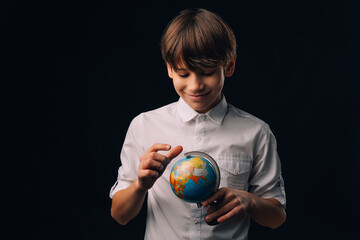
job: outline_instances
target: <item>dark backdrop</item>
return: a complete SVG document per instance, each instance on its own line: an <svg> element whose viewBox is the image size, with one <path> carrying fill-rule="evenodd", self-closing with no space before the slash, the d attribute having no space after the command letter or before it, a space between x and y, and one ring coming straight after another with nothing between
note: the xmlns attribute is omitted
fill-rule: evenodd
<svg viewBox="0 0 360 240"><path fill-rule="evenodd" d="M359 4L351 1L182 1L133 1L109 3L49 1L45 2L2 2L1 20L9 70L13 69L10 80L21 86L20 97L12 100L25 107L26 119L17 120L25 124L28 134L18 142L18 151L25 148L29 150L24 167L30 177L21 181L28 194L22 194L32 217L25 222L32 236L38 239L129 239L141 239L144 231L145 206L140 215L126 226L121 226L111 219L109 191L117 176L117 170L120 165L119 154L129 122L139 113L178 100L160 55L159 41L165 26L181 10L191 7L203 7L218 13L234 29L238 45L238 60L234 76L226 80L224 91L228 102L268 122L277 139L287 194L287 222L278 229L271 230L252 223L249 239L350 239L359 234L359 201L356 195L359 189L359 77L358 68ZM17 193L23 188L18 186Z"/></svg>

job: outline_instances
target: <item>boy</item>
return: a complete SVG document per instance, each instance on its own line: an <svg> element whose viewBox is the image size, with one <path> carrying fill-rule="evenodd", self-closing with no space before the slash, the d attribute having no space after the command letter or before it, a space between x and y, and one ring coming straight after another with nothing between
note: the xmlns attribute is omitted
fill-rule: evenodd
<svg viewBox="0 0 360 240"><path fill-rule="evenodd" d="M236 42L232 31L219 16L204 9L184 10L169 23L161 40L161 52L167 67L169 77L173 80L175 90L180 97L179 101L155 110L140 114L131 123L125 139L121 154L122 165L119 169L118 178L110 193L112 200L111 215L121 224L125 224L138 214L148 193L148 207L145 239L247 239L251 216L259 224L273 228L280 226L285 220L285 195L279 160L276 150L276 141L267 124L255 117L228 104L222 93L225 77L231 77L235 69L236 53ZM172 192L169 181L170 169L180 157L182 152L201 151L213 157L220 167L221 179L219 190L203 202L201 208L177 198ZM214 221L219 224L213 226L206 224Z"/></svg>

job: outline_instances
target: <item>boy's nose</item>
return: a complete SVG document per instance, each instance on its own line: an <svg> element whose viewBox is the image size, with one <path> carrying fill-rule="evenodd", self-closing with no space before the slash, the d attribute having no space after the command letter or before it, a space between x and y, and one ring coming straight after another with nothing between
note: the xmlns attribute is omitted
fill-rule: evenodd
<svg viewBox="0 0 360 240"><path fill-rule="evenodd" d="M198 92L204 89L204 85L202 80L201 77L197 76L197 74L193 74L190 78L187 85L188 90L189 90L194 93Z"/></svg>

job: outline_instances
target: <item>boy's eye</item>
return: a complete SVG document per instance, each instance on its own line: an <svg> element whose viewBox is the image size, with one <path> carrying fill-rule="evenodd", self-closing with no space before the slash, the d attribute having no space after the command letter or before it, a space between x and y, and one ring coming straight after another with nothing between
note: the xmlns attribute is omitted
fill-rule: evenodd
<svg viewBox="0 0 360 240"><path fill-rule="evenodd" d="M180 77L185 78L189 76L189 74L187 73L185 74L179 74Z"/></svg>
<svg viewBox="0 0 360 240"><path fill-rule="evenodd" d="M210 76L214 74L215 70L214 71L208 72L202 72L201 74L205 76Z"/></svg>

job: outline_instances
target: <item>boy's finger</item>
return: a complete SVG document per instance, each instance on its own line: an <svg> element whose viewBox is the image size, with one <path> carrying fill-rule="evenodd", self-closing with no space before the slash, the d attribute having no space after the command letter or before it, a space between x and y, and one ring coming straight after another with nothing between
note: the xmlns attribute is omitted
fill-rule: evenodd
<svg viewBox="0 0 360 240"><path fill-rule="evenodd" d="M149 152L155 152L163 150L166 151L170 150L171 146L169 144L165 144L157 143L155 144L154 144L146 151Z"/></svg>
<svg viewBox="0 0 360 240"><path fill-rule="evenodd" d="M202 204L205 208L206 207L209 205L213 204L215 201L223 198L223 196L225 193L221 187L218 191L217 191L207 199L202 202Z"/></svg>
<svg viewBox="0 0 360 240"><path fill-rule="evenodd" d="M176 157L182 152L183 148L183 147L179 145L179 146L174 147L166 156L169 160L170 161L174 158Z"/></svg>
<svg viewBox="0 0 360 240"><path fill-rule="evenodd" d="M227 213L217 218L217 221L220 223L222 223L230 219L236 215L242 212L243 212L243 210L242 206L237 206Z"/></svg>

